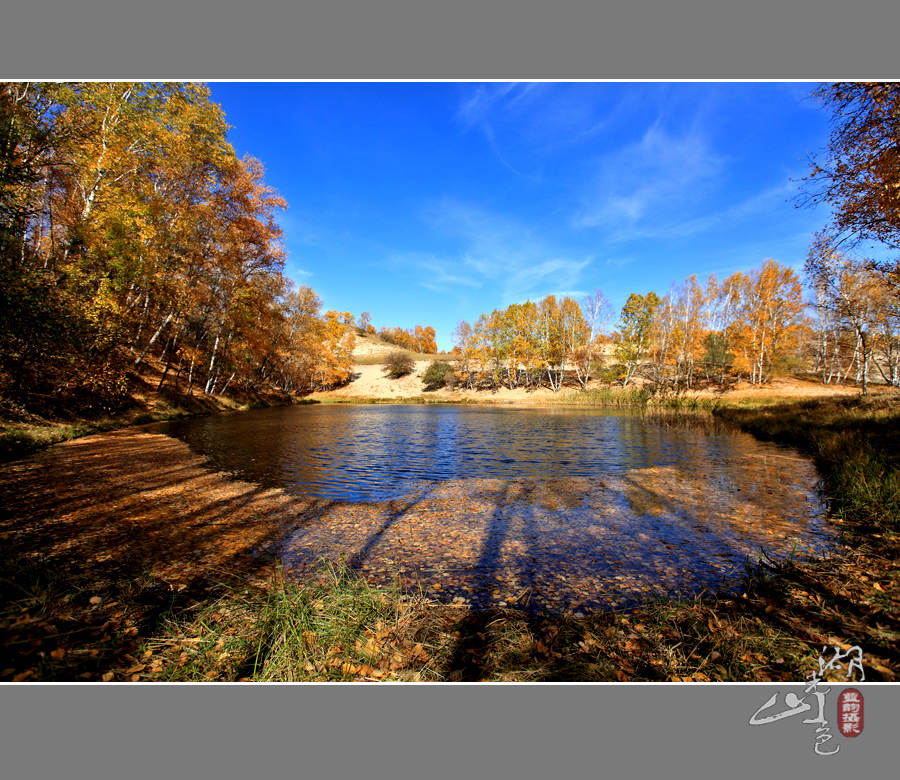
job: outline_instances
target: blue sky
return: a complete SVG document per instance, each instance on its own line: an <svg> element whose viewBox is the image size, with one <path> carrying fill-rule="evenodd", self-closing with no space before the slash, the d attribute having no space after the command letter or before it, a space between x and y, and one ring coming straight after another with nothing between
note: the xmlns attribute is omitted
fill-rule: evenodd
<svg viewBox="0 0 900 780"><path fill-rule="evenodd" d="M214 83L209 86L232 127L229 137L239 155L252 154L264 163L267 181L287 199L288 209L280 217L291 278L316 290L327 309L371 312L375 326L434 325L440 348L450 348L456 321L551 293L579 298L600 288L618 312L630 292L664 291L694 272L702 279L756 266L769 256L800 271L812 233L826 225L827 210L794 207L799 180L809 172L808 157L826 146L829 117L809 95L814 84L608 83Z"/></svg>

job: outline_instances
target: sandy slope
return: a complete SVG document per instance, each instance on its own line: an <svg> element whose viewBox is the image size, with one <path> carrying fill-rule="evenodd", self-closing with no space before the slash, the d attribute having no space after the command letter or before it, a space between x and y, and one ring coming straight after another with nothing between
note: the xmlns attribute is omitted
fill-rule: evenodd
<svg viewBox="0 0 900 780"><path fill-rule="evenodd" d="M416 361L413 373L395 380L388 379L383 370L384 364L374 364L370 365L358 364L354 366L354 379L347 385L331 391L315 393L310 398L345 397L368 397L375 398L406 397L422 395L423 389L421 376L427 369L430 361Z"/></svg>
<svg viewBox="0 0 900 780"><path fill-rule="evenodd" d="M513 389L501 388L494 391L448 390L426 391L421 378L430 364L430 360L416 361L413 373L396 380L388 379L383 370L383 364L355 364L354 369L354 379L347 385L334 390L312 394L310 398L324 400L331 398L345 398L397 399L421 396L445 401L460 400L502 403L538 403L560 397L545 387L538 390ZM859 390L851 385L840 386L823 384L794 378L772 380L767 386L759 387L742 382L723 396L731 400L771 397L806 398L829 396L858 396ZM700 397L712 397L716 395L711 391L701 391L694 394ZM869 388L871 392L878 393L885 389L877 386Z"/></svg>
<svg viewBox="0 0 900 780"><path fill-rule="evenodd" d="M357 334L353 353L353 357L357 359L375 357L386 357L390 352L398 350L396 346L387 343L376 336L372 335L361 335Z"/></svg>
<svg viewBox="0 0 900 780"><path fill-rule="evenodd" d="M354 378L349 384L334 390L311 394L309 398L324 400L330 398L354 398L381 399L421 397L444 401L461 400L476 400L488 402L533 402L552 397L552 392L546 388L536 391L528 392L523 389L512 390L501 388L494 392L488 391L453 390L444 388L434 391L426 391L422 378L432 360L416 361L413 373L398 379L390 379L384 374L384 364L355 364L354 369Z"/></svg>

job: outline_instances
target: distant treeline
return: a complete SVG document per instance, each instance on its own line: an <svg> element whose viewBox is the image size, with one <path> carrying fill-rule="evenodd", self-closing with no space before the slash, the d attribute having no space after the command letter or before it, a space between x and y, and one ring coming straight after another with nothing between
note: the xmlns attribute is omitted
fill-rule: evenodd
<svg viewBox="0 0 900 780"><path fill-rule="evenodd" d="M466 387L496 385L533 387L544 385L558 391L565 381L583 386L596 377L626 385L637 377L669 392L690 389L701 383L723 385L740 378L755 384L767 382L776 374L802 369L819 372L824 382L840 382L850 375L863 384L874 369L887 384L900 385L900 310L898 292L870 262L851 259L835 251L822 236L815 237L805 269L815 317L810 318L801 280L795 272L771 259L749 272L736 272L720 282L713 274L701 285L693 275L661 297L654 292L629 295L613 331L607 328L614 314L601 291L581 301L550 296L537 303L529 301L481 315L472 326L464 321L457 326L455 351L458 361L458 378Z"/></svg>
<svg viewBox="0 0 900 780"><path fill-rule="evenodd" d="M432 354L437 352L437 346L435 341L436 331L433 327L417 325L412 329L405 329L398 327L383 327L377 331L371 323L371 313L362 311L358 321L350 312L328 312L328 315L334 315L347 325L355 326L362 335L376 335L384 341L408 350L423 353Z"/></svg>
<svg viewBox="0 0 900 780"><path fill-rule="evenodd" d="M164 368L161 384L179 379L191 389L211 393L239 387L249 392L274 388L298 393L347 381L354 336L332 312L322 317L319 300L310 288L294 289L283 273L284 253L274 215L286 204L264 181L261 164L252 158L238 159L226 138L225 117L205 86L190 84L98 83L60 84L5 83L0 88L0 393L34 403L112 407L124 397L126 373L154 355Z"/></svg>
<svg viewBox="0 0 900 780"><path fill-rule="evenodd" d="M414 329L404 329L397 327L390 328L384 327L378 331L379 337L385 341L411 351L428 354L433 354L437 352L437 346L435 341L436 333L434 327L416 325Z"/></svg>

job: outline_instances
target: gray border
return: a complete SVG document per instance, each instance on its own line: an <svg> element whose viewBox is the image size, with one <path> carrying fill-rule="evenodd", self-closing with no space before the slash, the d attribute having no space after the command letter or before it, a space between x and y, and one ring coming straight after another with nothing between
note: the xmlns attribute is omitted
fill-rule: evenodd
<svg viewBox="0 0 900 780"><path fill-rule="evenodd" d="M112 0L60 3L34 0L9 4L0 27L0 75L4 78L181 78L502 79L643 78L647 79L728 78L776 79L888 78L900 76L895 53L900 7L867 0L845 3L783 0L766 8L761 2L726 3L721 0L619 0L615 3L525 0L482 0L477 3L413 0L319 0L315 2L215 2L211 0L145 1L128 5Z"/></svg>
<svg viewBox="0 0 900 780"><path fill-rule="evenodd" d="M897 694L896 685L859 686L866 697L866 731L833 758L815 758L808 728L795 721L755 728L747 724L750 714L775 690L799 690L799 685L402 686L128 686L0 685L0 772L9 777L298 777L654 777L684 774L695 777L876 776L892 763ZM900 9L865 1L830 9L822 2L784 3L765 14L758 3L724 4L720 1L600 4L483 2L464 11L459 3L440 2L426 9L421 1L299 3L287 9L272 3L155 2L129 7L107 0L55 5L39 0L7 8L0 26L0 78L420 78L427 79L702 78L809 79L898 77L894 38Z"/></svg>
<svg viewBox="0 0 900 780"><path fill-rule="evenodd" d="M856 684L865 697L865 727L859 738L845 739L837 733L833 715L840 686L832 686L826 701L826 716L830 721L841 751L833 757L814 756L814 728L795 719L753 728L747 720L774 691L802 693L802 685L523 685L519 686L297 685L254 686L244 685L8 685L3 687L0 714L0 755L3 776L17 779L58 777L125 778L195 777L406 778L630 778L682 776L719 778L800 777L835 778L884 776L896 738L896 685Z"/></svg>

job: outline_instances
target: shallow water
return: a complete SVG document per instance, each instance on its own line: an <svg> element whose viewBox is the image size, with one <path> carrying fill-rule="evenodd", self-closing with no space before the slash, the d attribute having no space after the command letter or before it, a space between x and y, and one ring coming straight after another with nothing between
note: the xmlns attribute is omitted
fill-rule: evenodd
<svg viewBox="0 0 900 780"><path fill-rule="evenodd" d="M157 428L182 439L219 467L245 479L322 499L318 515L286 529L278 553L298 575L315 570L322 558L343 558L375 582L423 586L436 596L478 605L505 604L559 610L630 604L646 597L734 587L740 582L746 557L821 554L833 541L813 464L792 450L756 440L747 434L656 425L635 416L594 410L479 408L447 406L319 406L277 408L167 423Z"/></svg>

